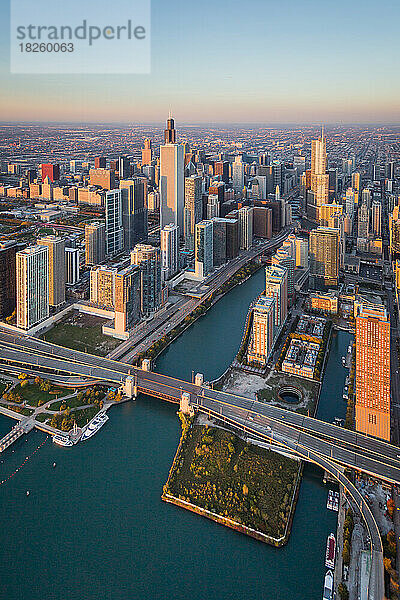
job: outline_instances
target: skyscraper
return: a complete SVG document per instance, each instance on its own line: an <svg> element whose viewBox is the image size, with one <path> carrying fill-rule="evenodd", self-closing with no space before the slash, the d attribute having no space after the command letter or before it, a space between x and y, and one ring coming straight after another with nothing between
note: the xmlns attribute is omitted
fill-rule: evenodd
<svg viewBox="0 0 400 600"><path fill-rule="evenodd" d="M253 214L254 208L246 206L241 208L238 212L239 222L239 237L240 249L244 250L248 250L252 247L253 243Z"/></svg>
<svg viewBox="0 0 400 600"><path fill-rule="evenodd" d="M59 164L54 164L49 163L45 164L41 164L41 173L42 181L44 181L48 176L51 182L52 182L56 181L60 179L60 168Z"/></svg>
<svg viewBox="0 0 400 600"><path fill-rule="evenodd" d="M381 305L362 305L356 317L356 395L355 411L356 430L390 442L390 323L386 309Z"/></svg>
<svg viewBox="0 0 400 600"><path fill-rule="evenodd" d="M208 276L213 269L213 222L205 220L197 224L195 228L195 269L196 275L200 278Z"/></svg>
<svg viewBox="0 0 400 600"><path fill-rule="evenodd" d="M4 242L0 242L0 318L3 319L11 315L16 307L16 254L24 248L24 244L18 243L15 241L11 240Z"/></svg>
<svg viewBox="0 0 400 600"><path fill-rule="evenodd" d="M291 255L290 251L280 248L272 257L272 265L287 269L287 290L288 296L293 296L295 291L294 284L295 260L295 253Z"/></svg>
<svg viewBox="0 0 400 600"><path fill-rule="evenodd" d="M80 254L79 249L75 248L71 248L67 247L65 250L65 280L66 284L71 285L75 285L79 280L79 258Z"/></svg>
<svg viewBox="0 0 400 600"><path fill-rule="evenodd" d="M17 326L27 330L49 317L49 251L47 246L36 245L36 246L27 248L17 253L17 261L16 265L17 275Z"/></svg>
<svg viewBox="0 0 400 600"><path fill-rule="evenodd" d="M168 224L161 231L161 264L163 280L164 281L174 276L178 272L179 264L179 227L173 224Z"/></svg>
<svg viewBox="0 0 400 600"><path fill-rule="evenodd" d="M122 204L122 190L118 189L112 189L114 190L107 191L105 199L105 229L106 255L111 256L117 254L123 250L123 242L124 238Z"/></svg>
<svg viewBox="0 0 400 600"><path fill-rule="evenodd" d="M242 160L242 156L239 155L235 157L235 160L232 165L233 185L235 192L242 192L244 185L245 180L244 177L244 165Z"/></svg>
<svg viewBox="0 0 400 600"><path fill-rule="evenodd" d="M98 168L96 169L91 169L89 173L90 177L90 185L95 185L107 190L115 189L115 172L110 169L102 168Z"/></svg>
<svg viewBox="0 0 400 600"><path fill-rule="evenodd" d="M49 295L49 304L53 307L60 307L65 301L65 240L62 238L54 236L47 236L38 240L38 245L48 247L49 283L48 287Z"/></svg>
<svg viewBox="0 0 400 600"><path fill-rule="evenodd" d="M85 261L87 265L97 265L104 261L105 257L105 222L94 222L89 224L85 225Z"/></svg>
<svg viewBox="0 0 400 600"><path fill-rule="evenodd" d="M151 164L152 160L152 144L151 139L145 139L144 142L144 146L142 150L142 166L149 165Z"/></svg>
<svg viewBox="0 0 400 600"><path fill-rule="evenodd" d="M194 251L195 225L202 220L202 177L193 174L192 176L185 178L185 192L184 215L184 229L185 247L187 250Z"/></svg>
<svg viewBox="0 0 400 600"><path fill-rule="evenodd" d="M264 366L273 347L275 327L275 298L272 296L261 296L254 307L253 312L253 322L249 346L248 359L249 362L255 362Z"/></svg>
<svg viewBox="0 0 400 600"><path fill-rule="evenodd" d="M381 237L382 221L382 206L381 202L373 201L372 206L372 231L375 236Z"/></svg>
<svg viewBox="0 0 400 600"><path fill-rule="evenodd" d="M114 326L116 334L122 336L127 333L130 328L140 320L141 314L141 296L140 292L141 286L141 271L139 266L135 265L131 265L116 273L114 282L115 288L114 297L115 295L115 309Z"/></svg>
<svg viewBox="0 0 400 600"><path fill-rule="evenodd" d="M319 289L331 286L337 286L338 282L339 268L339 247L340 235L338 230L325 227L319 227L311 231L309 239L309 248L310 270L311 285Z"/></svg>
<svg viewBox="0 0 400 600"><path fill-rule="evenodd" d="M275 327L280 328L286 320L287 316L288 294L288 272L286 268L275 266L266 266L266 287L265 296L274 298L275 302Z"/></svg>
<svg viewBox="0 0 400 600"><path fill-rule="evenodd" d="M136 178L120 181L120 187L122 195L122 222L124 234L124 250L131 250L136 244L147 241L148 233L148 212L146 204L147 184L145 178L141 177L134 177Z"/></svg>
<svg viewBox="0 0 400 600"><path fill-rule="evenodd" d="M368 251L369 231L369 210L366 204L364 202L360 208L358 214L358 229L357 246L358 250L363 251Z"/></svg>
<svg viewBox="0 0 400 600"><path fill-rule="evenodd" d="M175 122L173 118L169 117L167 121L167 127L164 132L164 138L165 144L175 144L176 142L176 137Z"/></svg>
<svg viewBox="0 0 400 600"><path fill-rule="evenodd" d="M326 142L323 131L321 137L317 140L312 140L311 161L311 189L314 194L314 202L317 207L328 203L329 199L329 176L327 173L327 165Z"/></svg>
<svg viewBox="0 0 400 600"><path fill-rule="evenodd" d="M180 232L184 232L183 212L184 204L184 147L175 143L176 135L173 119L169 119L167 123L167 128L165 131L165 144L160 147L160 225L162 229L168 224L172 223L179 226Z"/></svg>
<svg viewBox="0 0 400 600"><path fill-rule="evenodd" d="M143 315L147 316L160 308L162 304L161 267L161 258L160 249L147 244L138 244L131 253L131 264L139 265L141 273L140 286L141 311Z"/></svg>
<svg viewBox="0 0 400 600"><path fill-rule="evenodd" d="M217 195L211 195L211 193L208 197L207 208L207 219L210 220L214 218L215 217L219 217L220 213L220 207L219 200Z"/></svg>

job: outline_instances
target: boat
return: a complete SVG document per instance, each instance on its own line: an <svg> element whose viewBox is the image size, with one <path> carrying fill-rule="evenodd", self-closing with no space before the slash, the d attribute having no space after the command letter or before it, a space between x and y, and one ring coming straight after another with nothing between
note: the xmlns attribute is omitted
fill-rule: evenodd
<svg viewBox="0 0 400 600"><path fill-rule="evenodd" d="M53 468L57 467L56 466L56 462L53 463Z"/></svg>
<svg viewBox="0 0 400 600"><path fill-rule="evenodd" d="M68 438L63 436L58 435L54 435L53 438L53 442L60 446L69 447L73 446L73 442Z"/></svg>
<svg viewBox="0 0 400 600"><path fill-rule="evenodd" d="M27 496L31 495L30 494L29 490L27 490L26 493Z"/></svg>
<svg viewBox="0 0 400 600"><path fill-rule="evenodd" d="M329 569L333 569L335 564L335 556L336 542L335 537L333 533L332 533L328 536L326 549L325 566Z"/></svg>
<svg viewBox="0 0 400 600"><path fill-rule="evenodd" d="M333 575L331 570L328 570L325 576L324 584L323 599L324 600L331 600L332 598L333 584Z"/></svg>
<svg viewBox="0 0 400 600"><path fill-rule="evenodd" d="M99 414L89 423L81 437L81 441L87 440L91 437L107 422L109 418L105 412Z"/></svg>
<svg viewBox="0 0 400 600"><path fill-rule="evenodd" d="M339 492L331 490L329 490L328 495L327 504L327 508L334 511L338 512L339 508Z"/></svg>

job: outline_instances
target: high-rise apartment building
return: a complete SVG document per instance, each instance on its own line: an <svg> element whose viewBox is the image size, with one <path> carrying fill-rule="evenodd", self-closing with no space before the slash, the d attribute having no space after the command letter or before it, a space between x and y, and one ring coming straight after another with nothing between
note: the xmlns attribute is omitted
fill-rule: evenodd
<svg viewBox="0 0 400 600"><path fill-rule="evenodd" d="M310 271L311 285L319 289L331 286L337 286L339 273L339 249L340 235L338 230L325 227L319 227L311 231L309 239L309 249Z"/></svg>
<svg viewBox="0 0 400 600"><path fill-rule="evenodd" d="M287 269L287 290L288 296L293 296L295 290L294 285L295 261L296 263L295 254L293 255L287 250L280 248L272 257L272 265Z"/></svg>
<svg viewBox="0 0 400 600"><path fill-rule="evenodd" d="M356 397L355 410L356 430L365 434L380 438L386 441L390 441L390 322L386 309L381 305L360 306L356 319Z"/></svg>
<svg viewBox="0 0 400 600"><path fill-rule="evenodd" d="M114 283L115 287L114 296L115 307L114 328L117 335L124 335L140 320L141 314L141 271L139 266L135 265L131 265L126 268L116 273Z"/></svg>
<svg viewBox="0 0 400 600"><path fill-rule="evenodd" d="M123 250L124 233L123 226L122 197L122 190L118 189L114 189L107 192L105 198L105 231L106 255L111 256L117 254Z"/></svg>
<svg viewBox="0 0 400 600"><path fill-rule="evenodd" d="M104 261L105 257L105 222L94 222L89 224L85 225L85 261L87 265L97 265Z"/></svg>
<svg viewBox="0 0 400 600"><path fill-rule="evenodd" d="M75 285L79 280L79 267L80 253L79 249L75 248L65 247L65 283L69 285Z"/></svg>
<svg viewBox="0 0 400 600"><path fill-rule="evenodd" d="M195 175L185 178L185 191L184 214L184 229L185 247L187 250L194 251L195 225L202 220L202 177Z"/></svg>
<svg viewBox="0 0 400 600"><path fill-rule="evenodd" d="M219 200L217 195L211 195L211 193L208 197L207 208L207 220L211 220L215 217L219 217L220 215L220 205Z"/></svg>
<svg viewBox="0 0 400 600"><path fill-rule="evenodd" d="M115 268L104 266L94 266L90 272L90 302L103 309L114 309L115 303L115 275L119 271Z"/></svg>
<svg viewBox="0 0 400 600"><path fill-rule="evenodd" d="M48 247L49 275L49 283L48 287L49 295L49 305L53 307L60 307L65 301L65 239L53 235L38 239L38 245Z"/></svg>
<svg viewBox="0 0 400 600"><path fill-rule="evenodd" d="M36 246L27 248L17 253L16 258L17 286L17 326L24 329L28 330L50 316L49 315L49 251L47 246L36 245Z"/></svg>
<svg viewBox="0 0 400 600"><path fill-rule="evenodd" d="M10 241L0 242L0 320L10 316L16 308L16 254L24 248L24 244L18 243L11 239Z"/></svg>
<svg viewBox="0 0 400 600"><path fill-rule="evenodd" d="M167 128L165 131L165 144L160 147L160 225L162 229L168 224L173 223L179 227L180 232L184 233L184 220L183 216L184 202L184 146L176 144L176 133L174 127L174 119L169 119L167 123Z"/></svg>
<svg viewBox="0 0 400 600"><path fill-rule="evenodd" d="M309 243L307 239L303 238L296 238L295 246L296 248L296 267L308 268L309 260Z"/></svg>
<svg viewBox="0 0 400 600"><path fill-rule="evenodd" d="M248 362L265 365L272 350L274 341L275 325L275 297L261 296L254 307L253 312L253 319L251 337L249 344L248 358Z"/></svg>
<svg viewBox="0 0 400 600"><path fill-rule="evenodd" d="M252 247L253 243L253 207L246 206L241 208L238 212L239 226L239 239L240 249L244 250L248 250Z"/></svg>
<svg viewBox="0 0 400 600"><path fill-rule="evenodd" d="M232 222L230 219L226 219L218 217L212 218L213 228L213 266L216 267L223 265L227 262L227 256L228 234L227 229Z"/></svg>
<svg viewBox="0 0 400 600"><path fill-rule="evenodd" d="M213 271L213 222L205 220L197 224L195 228L195 270L196 274L200 279L207 276Z"/></svg>
<svg viewBox="0 0 400 600"><path fill-rule="evenodd" d="M145 178L141 177L134 177L136 178L120 181L120 188L122 196L122 222L124 233L124 250L131 250L136 244L147 241L148 233L148 213L146 200L147 192L147 182Z"/></svg>
<svg viewBox="0 0 400 600"><path fill-rule="evenodd" d="M140 287L141 309L142 314L147 316L159 309L162 304L161 264L161 256L160 249L147 244L138 244L131 253L131 264L138 265L141 271Z"/></svg>
<svg viewBox="0 0 400 600"><path fill-rule="evenodd" d="M178 273L179 265L179 227L173 224L168 224L161 231L161 260L162 278L164 282Z"/></svg>
<svg viewBox="0 0 400 600"><path fill-rule="evenodd" d="M288 272L286 268L275 266L266 266L266 285L265 296L274 298L275 302L275 327L279 329L283 325L287 318L288 296Z"/></svg>

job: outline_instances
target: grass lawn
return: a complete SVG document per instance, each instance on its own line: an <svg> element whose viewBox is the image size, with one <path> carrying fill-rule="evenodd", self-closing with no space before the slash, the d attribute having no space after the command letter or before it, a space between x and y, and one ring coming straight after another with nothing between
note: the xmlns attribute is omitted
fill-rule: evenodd
<svg viewBox="0 0 400 600"><path fill-rule="evenodd" d="M71 413L75 418L78 427L83 427L99 412L100 408L97 404L96 406L91 406L85 409L72 411Z"/></svg>
<svg viewBox="0 0 400 600"><path fill-rule="evenodd" d="M1 397L3 393L4 393L7 388L8 384L6 382L2 381L0 381L0 395Z"/></svg>
<svg viewBox="0 0 400 600"><path fill-rule="evenodd" d="M71 409L76 408L85 404L85 400L78 400L77 396L72 398L70 398L65 401L61 400L54 402L47 407L48 410L53 411L59 411L61 406L61 405L66 404L66 408L70 408Z"/></svg>
<svg viewBox="0 0 400 600"><path fill-rule="evenodd" d="M174 463L165 491L175 497L259 531L273 538L279 538L283 536L290 513L290 507L298 475L299 463L275 453L247 443L232 433L218 428L196 425L192 425L186 433L180 451Z"/></svg>
<svg viewBox="0 0 400 600"><path fill-rule="evenodd" d="M40 337L51 343L76 350L100 356L105 356L112 350L119 345L121 341L102 334L102 330L105 320L100 318L84 314L74 311L50 330Z"/></svg>
<svg viewBox="0 0 400 600"><path fill-rule="evenodd" d="M61 396L68 395L72 391L65 388L58 387L56 386L52 386L49 392L42 391L36 383L30 383L26 386L22 388L20 383L14 389L15 393L19 394L25 402L31 406L37 407L40 401L42 405L50 400Z"/></svg>
<svg viewBox="0 0 400 600"><path fill-rule="evenodd" d="M52 417L52 415L48 413L41 413L35 417L35 420L39 422L43 423L48 419Z"/></svg>

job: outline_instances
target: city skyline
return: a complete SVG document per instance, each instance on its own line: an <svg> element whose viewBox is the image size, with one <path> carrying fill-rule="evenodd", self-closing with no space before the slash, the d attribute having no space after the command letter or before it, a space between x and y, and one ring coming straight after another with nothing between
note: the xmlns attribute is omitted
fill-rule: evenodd
<svg viewBox="0 0 400 600"><path fill-rule="evenodd" d="M395 2L388 3L392 18L388 19L386 11L377 12L375 3L357 0L349 4L341 0L330 7L311 0L300 7L291 0L276 5L254 0L246 5L246 19L243 6L224 1L217 4L207 1L188 10L177 0L167 5L159 0L152 0L152 70L150 75L11 75L9 71L9 16L7 7L1 8L0 75L3 83L0 98L0 113L5 121L72 122L162 122L167 105L180 123L395 123L400 121L398 102L400 86L396 73L396 25L400 9ZM170 28L163 27L166 22L172 23Z"/></svg>

